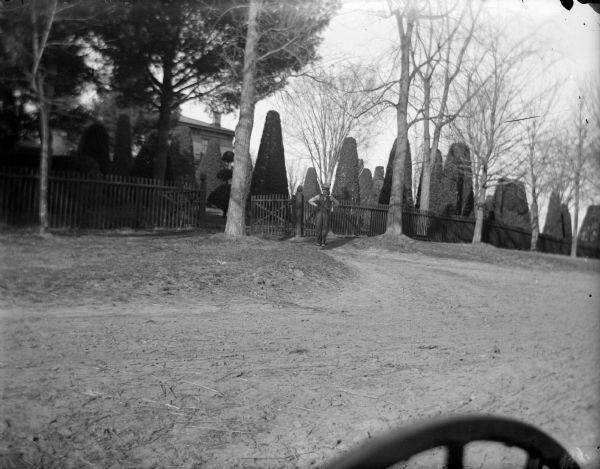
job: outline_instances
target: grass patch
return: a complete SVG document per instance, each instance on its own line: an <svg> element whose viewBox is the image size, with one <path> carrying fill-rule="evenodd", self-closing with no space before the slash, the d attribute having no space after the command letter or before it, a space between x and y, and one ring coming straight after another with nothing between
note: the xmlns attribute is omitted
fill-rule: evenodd
<svg viewBox="0 0 600 469"><path fill-rule="evenodd" d="M41 237L31 233L13 233L0 235L2 259L0 287L5 301L16 303L63 304L94 300L105 302L133 301L145 297L153 299L181 295L192 298L214 293L226 295L231 292L257 297L274 298L288 294L301 293L305 288L326 287L339 283L348 273L347 268L327 255L305 244L279 242L249 237L233 241L222 234L200 233L178 235L136 235L114 236L98 235ZM336 273L335 278L331 275L332 267Z"/></svg>
<svg viewBox="0 0 600 469"><path fill-rule="evenodd" d="M463 243L441 243L415 240L405 236L396 239L383 235L374 237L360 238L352 241L350 245L357 249L373 249L404 253L417 253L432 257L464 260L513 267L530 268L543 270L580 271L596 273L600 272L600 259L578 258L574 259L568 256L527 251L503 249L484 243L475 244Z"/></svg>

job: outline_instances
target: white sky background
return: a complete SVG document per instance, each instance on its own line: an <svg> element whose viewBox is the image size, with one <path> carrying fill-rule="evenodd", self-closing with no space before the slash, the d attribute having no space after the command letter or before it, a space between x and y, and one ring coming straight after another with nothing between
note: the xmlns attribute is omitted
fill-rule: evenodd
<svg viewBox="0 0 600 469"><path fill-rule="evenodd" d="M542 47L562 53L564 57L556 65L553 72L558 76L571 76L564 88L560 105L553 111L559 114L566 112L572 102L577 100L577 82L592 73L598 73L600 61L600 16L587 5L580 4L576 1L571 11L567 11L558 0L487 0L483 7L490 10L493 18L504 17L512 20L515 37L529 33L534 29ZM392 18L380 18L372 12L382 9L385 4L383 0L344 0L343 7L324 32L324 40L319 50L323 65L331 66L348 61L371 61L397 42L396 26ZM373 171L376 166L385 166L396 133L395 116L392 112L384 114L379 123L381 131L366 153L359 148L359 158L365 159L365 166ZM255 158L261 138L266 113L271 109L283 112L275 106L275 98L269 98L257 104L251 144L251 155ZM183 115L206 121L211 119L202 106L189 103L182 108ZM224 127L235 129L238 115L234 114L223 116L222 123ZM301 156L292 151L291 142L287 142L283 128L287 163ZM414 157L419 144L414 133L411 142ZM303 160L305 168L309 166L308 160ZM446 154L447 148L441 147L442 153Z"/></svg>

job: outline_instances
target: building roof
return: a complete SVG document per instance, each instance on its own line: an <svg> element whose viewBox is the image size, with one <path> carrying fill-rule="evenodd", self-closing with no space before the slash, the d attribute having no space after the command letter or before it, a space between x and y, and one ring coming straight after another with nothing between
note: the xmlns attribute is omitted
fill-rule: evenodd
<svg viewBox="0 0 600 469"><path fill-rule="evenodd" d="M205 122L195 119L181 115L179 119L179 123L195 128L202 130L207 130L213 132L217 132L229 137L234 137L234 131L214 124Z"/></svg>

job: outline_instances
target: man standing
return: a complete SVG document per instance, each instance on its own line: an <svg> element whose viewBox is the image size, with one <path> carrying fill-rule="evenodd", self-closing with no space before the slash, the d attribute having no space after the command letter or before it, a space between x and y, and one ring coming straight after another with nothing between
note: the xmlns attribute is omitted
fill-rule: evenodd
<svg viewBox="0 0 600 469"><path fill-rule="evenodd" d="M310 205L317 207L318 210L317 215L317 244L320 246L326 246L326 239L329 229L329 222L332 209L334 204L339 206L339 202L334 197L330 195L330 190L328 185L322 185L322 194L317 194L308 201Z"/></svg>

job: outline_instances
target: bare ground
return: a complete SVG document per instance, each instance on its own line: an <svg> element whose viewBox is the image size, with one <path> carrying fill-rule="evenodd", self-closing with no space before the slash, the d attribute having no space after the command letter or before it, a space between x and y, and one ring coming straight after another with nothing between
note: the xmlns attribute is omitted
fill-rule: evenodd
<svg viewBox="0 0 600 469"><path fill-rule="evenodd" d="M599 466L600 279L597 261L573 260L564 257L505 251L485 246L465 246L386 240L336 240L324 251L306 242L249 239L237 244L218 235L38 237L25 233L0 234L1 420L0 467L316 467L340 453L391 428L441 414L481 412L513 417L536 425L562 443L587 468ZM511 467L518 455L490 446L474 449L470 467ZM435 454L408 467L429 467Z"/></svg>

